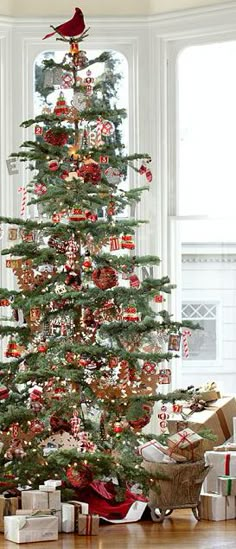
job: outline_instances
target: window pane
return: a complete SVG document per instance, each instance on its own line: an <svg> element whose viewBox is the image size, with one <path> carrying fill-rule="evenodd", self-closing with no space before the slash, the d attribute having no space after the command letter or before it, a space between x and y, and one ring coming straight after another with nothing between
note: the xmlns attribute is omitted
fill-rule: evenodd
<svg viewBox="0 0 236 549"><path fill-rule="evenodd" d="M236 131L236 72L234 68L236 61L236 41L190 47L184 50L179 57L178 62L179 110L179 156L178 160L179 170L178 176L179 184L179 206L178 215L194 215L227 216L235 214L236 185L236 168L235 153Z"/></svg>
<svg viewBox="0 0 236 549"><path fill-rule="evenodd" d="M199 324L202 329L192 331L192 334L188 341L189 351L189 360L216 360L216 304L184 303L182 306L182 320L190 320ZM185 356L183 352L183 360Z"/></svg>

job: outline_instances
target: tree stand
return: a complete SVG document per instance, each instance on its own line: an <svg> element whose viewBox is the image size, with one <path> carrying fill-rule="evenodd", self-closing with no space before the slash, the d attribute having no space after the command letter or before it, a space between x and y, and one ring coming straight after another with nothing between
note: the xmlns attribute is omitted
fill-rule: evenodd
<svg viewBox="0 0 236 549"><path fill-rule="evenodd" d="M208 473L210 467L205 465L204 459L201 461L177 464L173 463L155 463L144 461L143 464L144 468L154 476L159 475L166 477L154 481L154 488L149 491L149 504L152 520L156 522L163 522L166 517L170 516L174 509L178 509L191 508L194 516L197 520L201 520L199 508L201 487L204 480Z"/></svg>

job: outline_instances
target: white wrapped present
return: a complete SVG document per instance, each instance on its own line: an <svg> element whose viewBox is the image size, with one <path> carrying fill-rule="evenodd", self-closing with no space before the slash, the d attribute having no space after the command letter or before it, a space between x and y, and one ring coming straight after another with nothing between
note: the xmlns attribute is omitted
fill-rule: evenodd
<svg viewBox="0 0 236 549"><path fill-rule="evenodd" d="M22 505L22 509L54 509L57 511L61 510L61 490L54 490L53 492L49 492L38 490L28 490L26 491L22 491L21 495Z"/></svg>
<svg viewBox="0 0 236 549"><path fill-rule="evenodd" d="M55 490L58 486L59 488L62 484L62 481L61 480L49 479L45 481L44 480L44 485L47 486L53 486Z"/></svg>
<svg viewBox="0 0 236 549"><path fill-rule="evenodd" d="M208 493L201 495L200 506L200 514L201 518L205 520L216 521L235 519L235 496L224 496L217 494Z"/></svg>
<svg viewBox="0 0 236 549"><path fill-rule="evenodd" d="M166 456L166 454L168 449L165 445L165 447L158 442L154 439L152 440L147 442L143 444L138 447L138 452L146 461L155 462L162 462Z"/></svg>
<svg viewBox="0 0 236 549"><path fill-rule="evenodd" d="M76 523L78 520L78 514L88 515L89 511L89 507L87 503L83 502L76 501L72 501L67 503L62 503L62 532L68 533L73 532L75 532L76 527Z"/></svg>
<svg viewBox="0 0 236 549"><path fill-rule="evenodd" d="M236 452L229 452L207 451L205 454L205 461L207 466L208 464L211 468L204 482L203 487L204 493L214 492L218 493L218 477L226 475L236 477Z"/></svg>
<svg viewBox="0 0 236 549"><path fill-rule="evenodd" d="M56 516L58 519L58 532L61 532L62 530L62 524L61 515L61 511L58 510L58 511L48 509L36 510L28 509L30 510L24 509L19 509L21 510L16 510L16 515L23 515L29 517L35 517L33 516L39 515Z"/></svg>
<svg viewBox="0 0 236 549"><path fill-rule="evenodd" d="M36 516L34 517L20 516L14 515L16 516L8 516L4 517L4 538L19 544L21 543L44 542L54 540L58 540L58 518L55 516Z"/></svg>

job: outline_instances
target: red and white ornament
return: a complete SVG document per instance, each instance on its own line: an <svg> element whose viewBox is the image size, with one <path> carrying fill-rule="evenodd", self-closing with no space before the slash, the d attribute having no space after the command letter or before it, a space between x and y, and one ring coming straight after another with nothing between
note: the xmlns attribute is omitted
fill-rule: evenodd
<svg viewBox="0 0 236 549"><path fill-rule="evenodd" d="M102 136L107 136L109 137L113 135L115 131L115 126L112 121L106 120L102 120L101 130Z"/></svg>
<svg viewBox="0 0 236 549"><path fill-rule="evenodd" d="M137 312L137 308L134 306L130 306L126 308L123 313L123 319L124 321L135 322L139 321L140 319L139 313Z"/></svg>
<svg viewBox="0 0 236 549"><path fill-rule="evenodd" d="M135 245L133 241L133 236L131 235L123 235L121 239L121 248L124 249L129 249L133 250L135 247Z"/></svg>
<svg viewBox="0 0 236 549"><path fill-rule="evenodd" d="M105 172L104 173L106 177L109 184L117 186L120 183L121 179L121 174L118 168L114 168L110 166L105 170Z"/></svg>
<svg viewBox="0 0 236 549"><path fill-rule="evenodd" d="M71 426L71 433L76 439L80 431L80 427L81 421L79 417L78 416L78 411L74 411L73 413L73 417L71 418L69 422Z"/></svg>
<svg viewBox="0 0 236 549"><path fill-rule="evenodd" d="M45 194L47 192L47 188L45 184L41 183L36 183L34 187L34 192L37 196L41 196Z"/></svg>
<svg viewBox="0 0 236 549"><path fill-rule="evenodd" d="M54 171L53 172L58 170L60 165L58 161L56 160L52 160L48 162L48 167L50 171Z"/></svg>
<svg viewBox="0 0 236 549"><path fill-rule="evenodd" d="M120 238L117 236L111 236L110 239L110 251L116 251L120 249L121 248L120 243Z"/></svg>

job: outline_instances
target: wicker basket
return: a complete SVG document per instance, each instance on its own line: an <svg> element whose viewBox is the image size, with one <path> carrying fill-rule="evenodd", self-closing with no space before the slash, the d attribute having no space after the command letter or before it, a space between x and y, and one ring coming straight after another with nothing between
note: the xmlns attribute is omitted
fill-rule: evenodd
<svg viewBox="0 0 236 549"><path fill-rule="evenodd" d="M181 508L191 508L196 519L200 521L199 509L198 509L200 498L201 486L209 470L209 466L205 466L205 462L202 459L201 461L186 463L187 464L155 463L144 461L143 464L144 468L153 475L162 474L167 478L155 481L157 490L154 489L149 491L149 505L153 521L158 522L163 522L164 518L170 515L174 509Z"/></svg>

